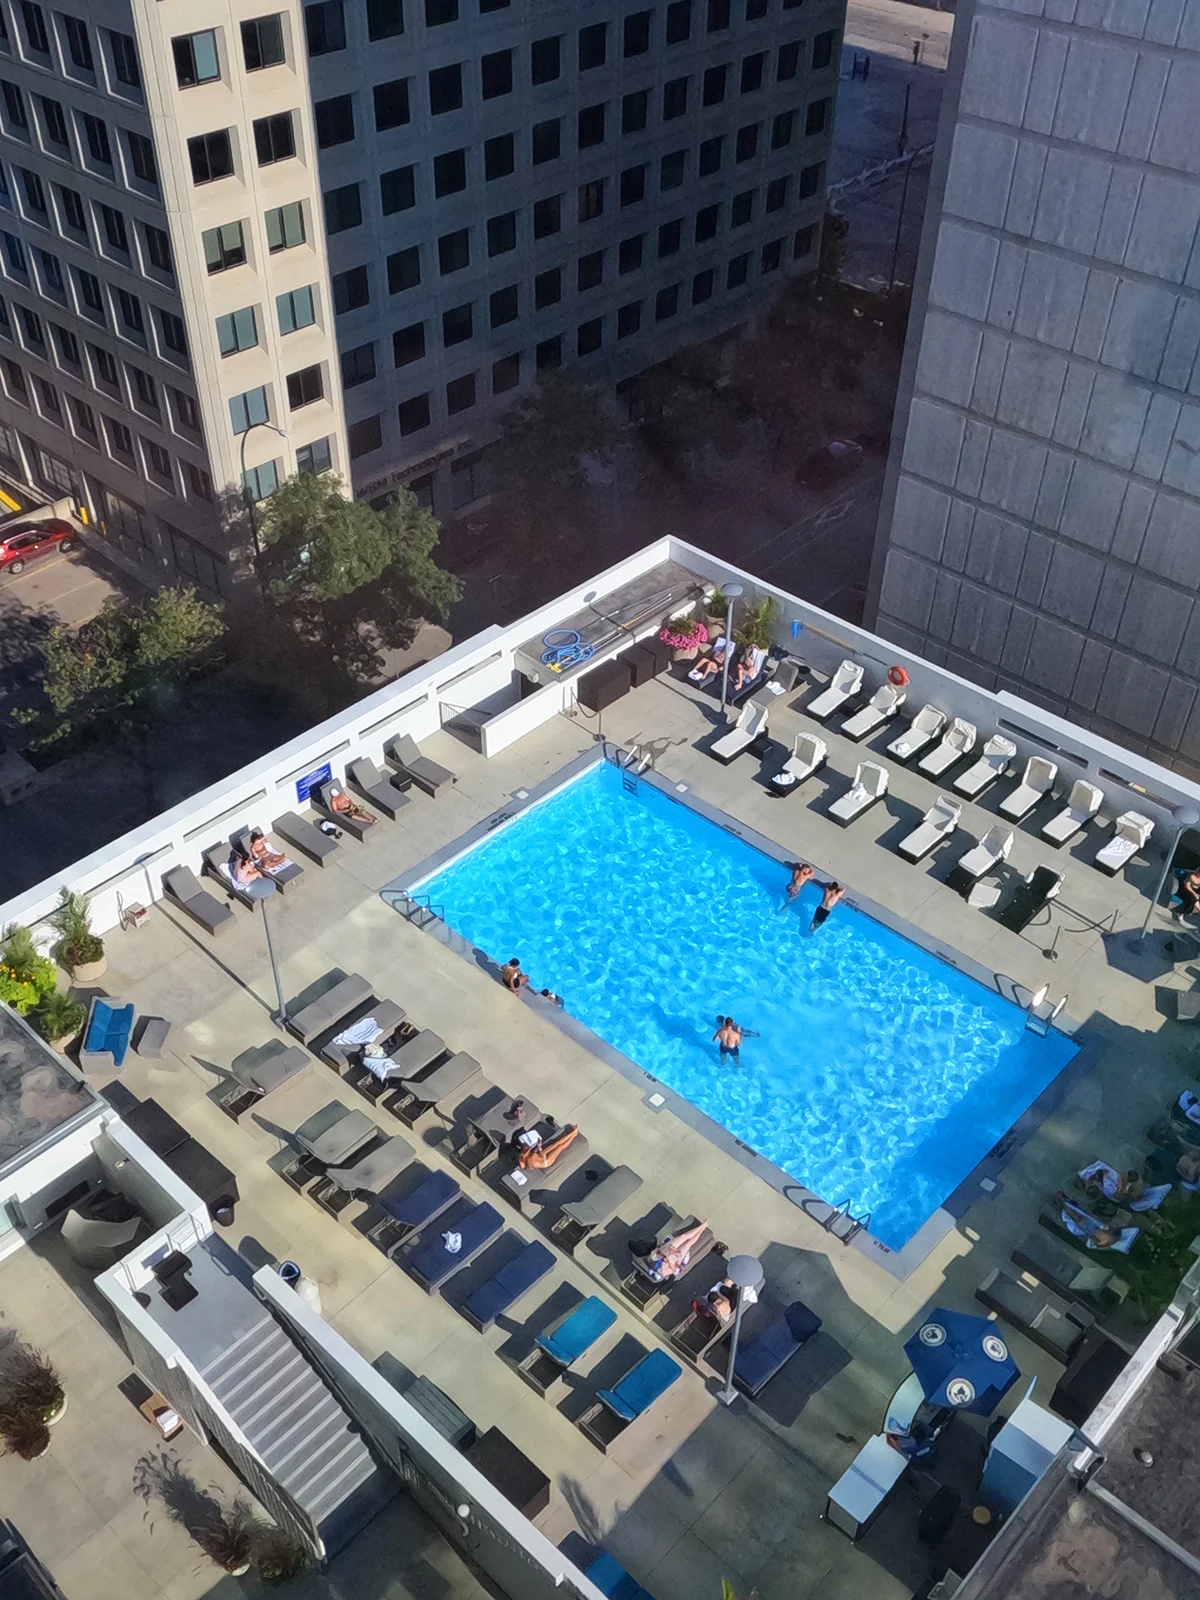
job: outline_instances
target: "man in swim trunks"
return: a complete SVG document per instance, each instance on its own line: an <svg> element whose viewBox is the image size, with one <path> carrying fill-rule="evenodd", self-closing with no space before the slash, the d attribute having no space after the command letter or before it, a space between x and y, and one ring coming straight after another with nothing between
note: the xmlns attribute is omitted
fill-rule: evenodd
<svg viewBox="0 0 1200 1600"><path fill-rule="evenodd" d="M813 868L806 863L790 863L791 876L786 889L787 898L792 899L797 897L803 887L813 877Z"/></svg>
<svg viewBox="0 0 1200 1600"><path fill-rule="evenodd" d="M830 882L823 891L821 904L814 913L809 932L814 932L826 921L835 905L839 902L846 892L844 888L835 882Z"/></svg>
<svg viewBox="0 0 1200 1600"><path fill-rule="evenodd" d="M742 1030L731 1017L726 1016L722 1019L718 1028L713 1037L713 1042L719 1042L721 1062L725 1060L727 1056L731 1056L735 1064L739 1063L740 1057L739 1053L743 1035Z"/></svg>
<svg viewBox="0 0 1200 1600"><path fill-rule="evenodd" d="M512 992L516 993L529 984L529 977L521 969L519 958L511 958L500 968L500 976L504 986Z"/></svg>

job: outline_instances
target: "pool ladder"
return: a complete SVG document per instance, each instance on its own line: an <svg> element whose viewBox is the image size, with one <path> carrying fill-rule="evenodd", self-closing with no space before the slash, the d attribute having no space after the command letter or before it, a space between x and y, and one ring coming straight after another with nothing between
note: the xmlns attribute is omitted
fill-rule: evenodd
<svg viewBox="0 0 1200 1600"><path fill-rule="evenodd" d="M1044 988L1031 996L1027 1009L1025 1029L1041 1036L1046 1036L1066 1006L1069 996L1065 994L1057 1003L1050 1002L1047 997L1047 989Z"/></svg>
<svg viewBox="0 0 1200 1600"><path fill-rule="evenodd" d="M419 928L423 928L436 921L445 922L445 909L443 905L433 903L429 895L404 893L399 896L397 907L408 921Z"/></svg>
<svg viewBox="0 0 1200 1600"><path fill-rule="evenodd" d="M868 1211L856 1217L851 1210L852 1201L848 1198L835 1207L815 1196L811 1196L801 1202L801 1209L821 1225L828 1232L844 1244L848 1244L859 1232L869 1229L872 1214ZM814 1207L822 1207L826 1213L822 1216L815 1212Z"/></svg>
<svg viewBox="0 0 1200 1600"><path fill-rule="evenodd" d="M636 793L638 789L638 777L652 761L651 755L635 744L623 757L618 754L617 763L622 773L622 786L627 793Z"/></svg>

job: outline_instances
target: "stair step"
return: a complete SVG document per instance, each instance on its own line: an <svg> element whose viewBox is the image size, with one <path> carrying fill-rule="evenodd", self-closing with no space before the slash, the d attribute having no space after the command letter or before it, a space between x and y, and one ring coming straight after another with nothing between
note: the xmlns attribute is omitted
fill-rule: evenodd
<svg viewBox="0 0 1200 1600"><path fill-rule="evenodd" d="M318 1492L292 1490L318 1525L378 1471L373 1459L364 1451L341 1462L338 1472L328 1476L323 1485L314 1487Z"/></svg>
<svg viewBox="0 0 1200 1600"><path fill-rule="evenodd" d="M336 1405L331 1405L328 1411L323 1410L319 1416L310 1411L291 1419L289 1425L275 1439L261 1438L257 1446L259 1453L272 1472L279 1475L289 1470L296 1462L317 1453L347 1429L347 1417Z"/></svg>
<svg viewBox="0 0 1200 1600"><path fill-rule="evenodd" d="M344 1432L307 1457L299 1458L286 1473L279 1475L279 1480L288 1492L308 1503L322 1495L328 1485L336 1482L359 1461L366 1451L357 1436Z"/></svg>
<svg viewBox="0 0 1200 1600"><path fill-rule="evenodd" d="M291 1414L298 1407L311 1407L320 1391L319 1386L314 1387L313 1374L299 1356L285 1371L273 1376L276 1381L264 1380L263 1386L246 1395L240 1404L228 1408L248 1437L258 1437L278 1417Z"/></svg>
<svg viewBox="0 0 1200 1600"><path fill-rule="evenodd" d="M206 1379L217 1394L229 1400L260 1384L264 1378L286 1366L297 1354L295 1347L285 1340L263 1339L256 1348L247 1353L235 1364L223 1372L206 1374Z"/></svg>
<svg viewBox="0 0 1200 1600"><path fill-rule="evenodd" d="M203 1378L214 1388L223 1383L233 1370L248 1361L257 1361L265 1342L269 1343L273 1336L282 1338L276 1325L269 1318L265 1318L249 1328L205 1368L201 1369Z"/></svg>

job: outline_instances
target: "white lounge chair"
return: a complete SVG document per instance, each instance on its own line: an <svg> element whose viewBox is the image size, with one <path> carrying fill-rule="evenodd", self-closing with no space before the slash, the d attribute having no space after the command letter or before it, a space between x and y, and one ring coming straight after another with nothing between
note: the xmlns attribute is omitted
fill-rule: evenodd
<svg viewBox="0 0 1200 1600"><path fill-rule="evenodd" d="M888 774L885 768L874 762L863 762L858 764L852 786L830 807L829 816L841 825L846 826L858 818L883 798L888 786Z"/></svg>
<svg viewBox="0 0 1200 1600"><path fill-rule="evenodd" d="M904 703L904 689L898 689L894 683L884 683L879 686L863 708L843 722L841 730L847 738L861 741L894 716Z"/></svg>
<svg viewBox="0 0 1200 1600"><path fill-rule="evenodd" d="M941 734L946 722L946 715L929 703L921 708L905 730L887 745L887 752L905 763L927 746Z"/></svg>
<svg viewBox="0 0 1200 1600"><path fill-rule="evenodd" d="M758 739L767 730L768 708L750 701L742 710L735 725L709 748L709 754L724 764L728 764Z"/></svg>
<svg viewBox="0 0 1200 1600"><path fill-rule="evenodd" d="M937 845L950 837L957 827L962 813L962 802L940 793L933 805L927 811L921 823L897 845L899 852L914 863L922 860Z"/></svg>
<svg viewBox="0 0 1200 1600"><path fill-rule="evenodd" d="M1014 841L1014 833L1000 824L992 826L976 845L961 858L951 875L951 881L960 880L952 885L968 891L975 882L1008 858Z"/></svg>
<svg viewBox="0 0 1200 1600"><path fill-rule="evenodd" d="M1153 832L1154 824L1152 820L1135 811L1127 811L1116 819L1113 836L1097 853L1094 859L1095 865L1104 872L1114 876L1121 871L1136 852L1147 844Z"/></svg>
<svg viewBox="0 0 1200 1600"><path fill-rule="evenodd" d="M842 661L827 687L803 709L818 721L824 721L840 708L846 701L858 693L862 683L864 672L863 667L848 658Z"/></svg>
<svg viewBox="0 0 1200 1600"><path fill-rule="evenodd" d="M1047 822L1041 831L1042 837L1057 846L1062 846L1078 833L1098 811L1103 801L1102 792L1094 785L1080 778L1073 784L1066 806Z"/></svg>
<svg viewBox="0 0 1200 1600"><path fill-rule="evenodd" d="M1057 777L1058 769L1056 764L1042 757L1034 756L1028 759L1021 780L1014 790L1001 801L999 808L1001 813L1016 821L1020 821L1030 813L1044 797L1049 794Z"/></svg>
<svg viewBox="0 0 1200 1600"><path fill-rule="evenodd" d="M965 719L954 718L938 744L917 763L917 770L929 777L939 778L952 766L974 749L977 738L977 728Z"/></svg>
<svg viewBox="0 0 1200 1600"><path fill-rule="evenodd" d="M1015 744L1003 736L995 735L987 740L981 756L954 782L953 789L971 800L977 798L1006 772L1017 753Z"/></svg>
<svg viewBox="0 0 1200 1600"><path fill-rule="evenodd" d="M825 741L815 734L803 732L795 736L792 753L782 769L773 781L778 788L790 788L806 781L826 762L827 748Z"/></svg>

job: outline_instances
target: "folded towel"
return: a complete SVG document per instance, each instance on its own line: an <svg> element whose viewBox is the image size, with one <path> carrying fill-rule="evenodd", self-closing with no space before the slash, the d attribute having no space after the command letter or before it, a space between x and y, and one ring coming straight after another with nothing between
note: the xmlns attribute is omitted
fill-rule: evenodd
<svg viewBox="0 0 1200 1600"><path fill-rule="evenodd" d="M385 1083L393 1073L401 1070L392 1058L385 1055L372 1056L364 1053L363 1064L373 1077Z"/></svg>
<svg viewBox="0 0 1200 1600"><path fill-rule="evenodd" d="M374 1016L367 1016L354 1023L337 1035L331 1042L336 1045L349 1046L361 1046L373 1042L379 1035L381 1030Z"/></svg>

